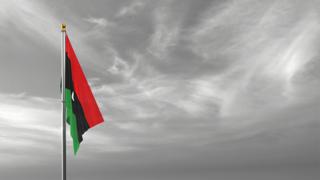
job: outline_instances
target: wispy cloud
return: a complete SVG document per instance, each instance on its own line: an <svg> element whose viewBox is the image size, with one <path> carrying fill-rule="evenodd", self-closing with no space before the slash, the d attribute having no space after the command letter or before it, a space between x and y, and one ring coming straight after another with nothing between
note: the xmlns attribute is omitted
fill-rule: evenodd
<svg viewBox="0 0 320 180"><path fill-rule="evenodd" d="M155 162L175 169L190 164L200 169L210 169L214 167L231 167L240 168L264 164L288 164L297 165L315 162L317 137L320 77L319 70L319 27L318 12L311 0L301 2L277 1L214 1L210 2L177 1L152 2L136 1L124 3L119 1L107 1L94 4L83 13L84 2L79 1L79 6L68 7L66 3L51 2L61 11L69 10L66 18L70 27L69 35L106 120L104 124L87 133L77 161L93 159L103 165L103 173L108 165L101 161L108 157L108 164L129 164L133 162L144 167ZM0 133L1 151L8 155L7 160L2 162L18 161L20 157L26 161L37 155L32 150L42 150L50 155L55 153L53 145L59 144L60 110L59 102L54 99L28 96L28 92L17 95L0 95L0 125L5 130ZM5 27L14 26L18 33L32 37L25 42L32 44L39 37L43 38L45 43L59 47L60 38L55 9L35 1L0 1L4 5L0 6L0 37L11 40L10 31ZM36 58L32 55L24 57L17 58L30 60ZM17 147L28 153L12 152ZM0 43L1 47L6 47L6 43ZM13 85L21 81L7 83ZM146 159L140 159L139 153Z"/></svg>
<svg viewBox="0 0 320 180"><path fill-rule="evenodd" d="M1 161L1 163L6 163L6 165L17 165L15 162L21 158L29 162L39 163L40 159L33 159L36 154L47 153L54 154L55 145L57 145L59 134L60 117L59 108L59 101L51 98L44 98L30 97L23 95L15 95L1 94L0 97L1 101L0 106L1 111L0 116L1 121L0 126L2 130L0 134L0 141L3 145L0 149L1 153L5 153L7 155L6 162ZM17 149L16 151L12 151L13 149Z"/></svg>
<svg viewBox="0 0 320 180"><path fill-rule="evenodd" d="M99 27L102 27L111 26L115 24L111 22L104 18L98 18L91 17L84 19L84 20L95 25Z"/></svg>
<svg viewBox="0 0 320 180"><path fill-rule="evenodd" d="M164 7L156 10L154 14L154 33L151 35L150 40L150 45L147 49L151 54L159 58L163 59L167 55L167 51L172 47L175 46L179 36L179 24L173 23L172 23L167 11L169 10Z"/></svg>
<svg viewBox="0 0 320 180"><path fill-rule="evenodd" d="M116 17L121 17L133 15L137 13L137 12L143 8L144 8L145 4L143 1L133 1L132 3L126 6L122 7L116 15Z"/></svg>
<svg viewBox="0 0 320 180"><path fill-rule="evenodd" d="M0 104L0 126L2 130L0 134L0 141L2 145L0 148L0 152L6 155L5 161L1 161L0 164L5 164L8 166L17 166L17 160L21 166L30 165L36 165L44 162L36 156L43 154L54 156L59 152L59 147L61 134L61 105L58 99L28 96L23 94L0 94L1 103ZM83 148L91 151L118 152L134 150L132 146L115 141L115 138L111 137L107 137L98 131L94 132L87 132L85 139L93 144L103 146L100 148L95 148L85 147ZM72 146L71 138L68 137L68 152L71 152ZM28 164L21 163L21 159L24 159ZM67 131L69 133L68 128Z"/></svg>
<svg viewBox="0 0 320 180"><path fill-rule="evenodd" d="M283 23L282 18L291 18L291 12L287 9L287 13L280 13L275 17L275 13L283 11L281 3L253 3L254 8L247 11L246 6L253 1L249 1L244 3L226 3L226 8L224 8L214 15L210 14L213 11L208 11L209 15L200 24L195 30L193 35L190 39L194 42L194 51L209 61L213 59L219 62L221 58L227 58L229 63L220 75L208 75L207 82L210 78L212 89L218 89L223 94L215 95L221 99L222 114L232 114L238 111L245 112L251 109L288 104L294 98L291 94L297 87L292 83L294 78L317 53L311 47L318 42L315 37L319 34L319 27L313 12L301 11L299 19L289 24ZM240 18L230 18L236 16ZM217 84L218 81L222 82Z"/></svg>
<svg viewBox="0 0 320 180"><path fill-rule="evenodd" d="M1 12L0 17L2 20L0 24L3 27L9 28L12 24L20 28L19 30L31 37L40 37L49 41L51 45L55 45L60 44L55 40L59 38L59 25L61 22L51 14L47 7L35 1L25 1L21 0L13 1L9 1L1 0L0 3L1 3L0 12Z"/></svg>

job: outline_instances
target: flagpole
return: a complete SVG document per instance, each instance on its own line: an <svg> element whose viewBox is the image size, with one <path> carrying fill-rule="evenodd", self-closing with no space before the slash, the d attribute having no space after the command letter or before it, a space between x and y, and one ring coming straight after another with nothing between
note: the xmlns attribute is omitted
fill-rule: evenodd
<svg viewBox="0 0 320 180"><path fill-rule="evenodd" d="M61 72L62 82L61 80L62 86L61 84L62 91L61 95L62 109L62 142L62 160L61 158L62 168L61 179L64 180L66 180L66 123L65 119L66 115L65 104L65 55L66 57L65 48L65 44L66 28L66 24L61 24Z"/></svg>

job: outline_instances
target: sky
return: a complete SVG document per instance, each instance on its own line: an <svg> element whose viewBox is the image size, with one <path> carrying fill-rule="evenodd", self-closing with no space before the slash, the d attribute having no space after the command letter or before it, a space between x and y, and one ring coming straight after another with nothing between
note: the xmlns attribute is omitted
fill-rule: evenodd
<svg viewBox="0 0 320 180"><path fill-rule="evenodd" d="M0 0L0 179L13 180L51 180L60 178L61 147L60 54L61 37L60 24L67 23L67 32L104 117L105 123L87 131L77 156L73 155L71 138L67 130L67 178L81 180L196 180L267 180L271 179L280 180L319 180L320 156L320 123L320 0L314 0L196 0L88 0Z"/></svg>

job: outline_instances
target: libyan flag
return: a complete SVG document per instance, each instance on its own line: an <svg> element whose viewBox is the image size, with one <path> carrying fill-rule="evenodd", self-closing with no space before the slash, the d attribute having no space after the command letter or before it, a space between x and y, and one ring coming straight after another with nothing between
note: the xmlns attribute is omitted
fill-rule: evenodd
<svg viewBox="0 0 320 180"><path fill-rule="evenodd" d="M71 136L73 140L73 144L74 154L76 154L83 139L82 136L87 130L104 121L102 115L100 111L86 79L78 60L67 35L66 34L65 45L66 49L65 70L65 97L66 119L67 122L70 126L70 130Z"/></svg>

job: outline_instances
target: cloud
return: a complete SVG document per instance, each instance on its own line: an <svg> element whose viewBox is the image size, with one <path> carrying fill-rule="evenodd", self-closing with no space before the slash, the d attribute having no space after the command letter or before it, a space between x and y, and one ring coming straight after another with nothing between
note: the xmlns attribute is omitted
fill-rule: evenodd
<svg viewBox="0 0 320 180"><path fill-rule="evenodd" d="M5 161L1 161L8 166L16 166L18 161L25 160L25 162L32 162L31 164L41 163L41 160L33 157L44 153L55 154L55 146L59 140L59 129L60 122L59 101L51 98L44 98L30 97L23 95L15 95L1 94L0 97L1 101L0 106L1 110L0 117L1 121L0 125L2 130L0 138L2 145L0 149L1 153L5 153L7 157ZM22 166L27 165L21 162Z"/></svg>
<svg viewBox="0 0 320 180"><path fill-rule="evenodd" d="M129 69L129 65L123 60L120 57L116 56L114 58L114 62L112 66L108 69L109 72L113 74L117 74L121 73L127 76L130 76L130 74L127 74Z"/></svg>
<svg viewBox="0 0 320 180"><path fill-rule="evenodd" d="M151 35L150 40L150 44L148 48L147 49L151 54L159 58L163 59L167 54L170 48L176 45L179 35L179 28L178 24L171 23L171 20L169 15L168 14L168 9L164 7L157 9L154 14L154 33Z"/></svg>
<svg viewBox="0 0 320 180"><path fill-rule="evenodd" d="M89 179L100 179L106 174L113 174L116 179L140 179L137 174L146 175L149 171L151 179L158 173L160 178L170 173L170 179L179 179L188 171L197 180L207 174L209 179L215 178L212 172L243 170L250 173L257 169L266 170L288 168L297 169L315 167L318 162L318 120L320 76L319 71L319 29L316 6L312 5L312 1L297 2L281 1L201 1L173 1L149 2L136 1L125 4L119 1L93 2L88 9L86 1L71 1L65 2L50 1L48 7L36 1L22 2L18 4L4 1L0 9L0 33L2 54L6 54L1 76L7 84L3 87L11 91L16 84L22 84L16 91L25 93L12 95L4 94L0 95L0 126L4 131L0 133L0 152L8 157L1 162L11 164L3 172L18 165L27 167L28 162L33 158L33 169L40 169L40 165L49 164L44 170L58 163L60 148L60 106L58 100L59 66L54 67L50 65L34 76L29 75L49 63L59 63L59 53L54 52L50 61L43 61L48 55L46 46L30 52L31 44L38 41L38 36L46 39L42 42L59 47L60 39L57 24L60 18L68 20L69 35L106 121L103 125L87 132L77 157L68 156L70 165L70 176ZM29 89L36 89L33 84L38 84L36 92L48 92L53 98L42 97ZM10 48L25 50L24 54L5 49L11 43ZM11 16L15 20L12 31L7 28ZM32 25L44 26L48 33L41 32ZM30 68L26 68L33 59L41 59ZM11 31L28 37L21 40L20 36L11 36ZM13 67L25 67L12 73L7 72ZM68 153L71 153L70 135L68 137ZM20 60L13 64L12 55ZM53 85L56 80L56 84L46 88L45 82ZM53 23L46 26L46 18ZM90 166L94 171L83 169ZM21 64L25 60L29 63Z"/></svg>
<svg viewBox="0 0 320 180"><path fill-rule="evenodd" d="M57 156L60 151L61 127L61 105L58 99L28 96L23 94L0 94L0 110L0 126L2 130L0 134L0 141L2 145L0 149L1 154L5 154L6 156L5 160L0 163L7 166L37 166L47 161L53 161L52 157ZM98 131L94 132L88 131L83 139L96 145L108 146L107 152L115 152L128 151L131 147L127 145L122 145L114 141L114 138L109 138L102 134ZM67 140L68 153L71 153L72 149L72 144L70 136L68 135ZM92 148L88 147L89 151L101 151L101 149ZM67 135L69 132L69 126L67 126ZM49 157L45 159L42 159L44 155ZM24 162L20 160L24 158Z"/></svg>
<svg viewBox="0 0 320 180"><path fill-rule="evenodd" d="M84 19L84 20L95 25L99 27L103 27L112 26L115 24L113 23L108 21L107 19L103 18L98 18L91 17Z"/></svg>
<svg viewBox="0 0 320 180"><path fill-rule="evenodd" d="M134 1L134 2L126 6L122 7L116 15L116 17L121 17L130 16L135 14L143 8L144 8L145 5L146 4L141 1Z"/></svg>
<svg viewBox="0 0 320 180"><path fill-rule="evenodd" d="M35 1L25 1L21 0L13 1L8 1L2 0L0 3L2 4L0 12L1 12L0 17L3 19L0 24L2 26L5 28L10 28L12 25L20 27L20 31L32 37L40 37L50 42L51 45L58 45L56 39L59 39L59 23L58 19L53 16L47 8L47 7Z"/></svg>
<svg viewBox="0 0 320 180"><path fill-rule="evenodd" d="M318 41L315 37L317 36L319 27L314 12L302 11L296 15L291 13L298 8L293 5L287 5L287 9L283 11L284 5L276 2L254 3L251 0L246 2L228 3L223 4L224 8L216 11L210 10L204 13L204 20L192 29L190 39L193 43L193 51L209 63L219 61L226 64L221 70L220 74L205 75L204 81L210 82L214 93L216 89L223 93L215 95L222 101L220 112L224 115L237 113L247 113L258 108L267 108L272 106L287 105L296 98L292 95L298 87L293 83L294 77L300 73L304 68L305 64L314 59L317 54L312 48ZM246 8L249 3L253 8L248 11ZM290 21L283 21L286 17Z"/></svg>

